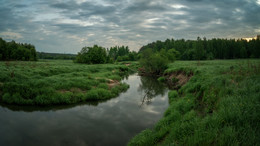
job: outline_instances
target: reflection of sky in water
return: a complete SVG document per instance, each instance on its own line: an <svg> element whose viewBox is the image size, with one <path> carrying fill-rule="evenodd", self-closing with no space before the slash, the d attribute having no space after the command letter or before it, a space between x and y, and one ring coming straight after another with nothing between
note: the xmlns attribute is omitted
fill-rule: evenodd
<svg viewBox="0 0 260 146"><path fill-rule="evenodd" d="M139 76L133 75L128 77L128 80L124 80L130 87L127 92L123 93L118 97L102 103L99 103L98 106L81 105L65 109L54 111L36 111L32 112L14 111L4 107L0 107L0 122L1 126L0 135L0 145L70 145L125 145L130 138L146 128L150 128L162 117L164 112L168 106L167 89L161 88L159 93L164 93L164 95L159 94L143 104L142 105L142 100L145 95L147 89L152 89L148 85L144 85L147 80L149 80L149 84L153 84L154 88L158 89L155 85L161 86L158 82L150 83L151 78L146 79L141 81Z"/></svg>

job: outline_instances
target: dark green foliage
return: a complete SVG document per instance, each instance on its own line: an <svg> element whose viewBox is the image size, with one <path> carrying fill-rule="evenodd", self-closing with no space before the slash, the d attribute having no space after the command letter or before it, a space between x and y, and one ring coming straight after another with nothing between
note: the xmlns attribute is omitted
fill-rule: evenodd
<svg viewBox="0 0 260 146"><path fill-rule="evenodd" d="M53 53L37 52L37 55L38 59L48 59L63 60L74 60L76 59L76 55L74 54L69 54Z"/></svg>
<svg viewBox="0 0 260 146"><path fill-rule="evenodd" d="M166 80L166 78L164 77L159 77L157 80L161 82L165 82Z"/></svg>
<svg viewBox="0 0 260 146"><path fill-rule="evenodd" d="M107 63L107 57L108 59L107 53L105 48L95 45L92 47L83 47L81 51L78 54L76 58L75 62L81 63L94 64L102 64Z"/></svg>
<svg viewBox="0 0 260 146"><path fill-rule="evenodd" d="M82 52L79 52L76 58L75 62L82 63L95 64L112 63L116 61L118 62L127 61L135 61L139 58L136 56L138 56L137 52L129 50L128 46L124 46L118 47L120 46L111 47L110 49L106 49L102 47L95 45L92 47L83 47L81 51Z"/></svg>
<svg viewBox="0 0 260 146"><path fill-rule="evenodd" d="M133 51L130 51L127 45L126 47L124 46L114 46L116 47L111 47L108 52L108 54L109 58L113 61L111 62L116 61L120 62L123 61L136 61L138 59L137 54L138 56L137 52Z"/></svg>
<svg viewBox="0 0 260 146"><path fill-rule="evenodd" d="M168 95L169 99L178 97L178 92L175 90L173 90L169 92Z"/></svg>
<svg viewBox="0 0 260 146"><path fill-rule="evenodd" d="M259 121L260 113L259 109L260 81L260 60L232 60L226 61L222 61L202 61L200 66L196 66L197 62L193 61L186 62L188 61L177 62L169 65L169 69L165 72L180 70L184 68L189 68L186 70L193 70L194 74L187 84L181 87L178 91L174 90L169 92L168 95L170 102L169 108L166 111L163 118L156 124L154 128L145 130L133 138L129 143L129 145L259 145L259 140L260 130Z"/></svg>
<svg viewBox="0 0 260 146"><path fill-rule="evenodd" d="M173 48L175 48L179 53L177 59L184 60L203 60L222 59L226 59L249 58L259 58L260 56L260 41L259 39L247 41L242 39L237 40L233 39L220 39L214 38L210 40L205 39L207 38L200 39L202 38L198 37L197 40L186 40L182 39L180 40L168 39L163 42L161 41L157 41L146 45L141 48L139 52L140 53L150 48L154 51L159 51L164 48L164 49L169 50Z"/></svg>
<svg viewBox="0 0 260 146"><path fill-rule="evenodd" d="M168 63L173 62L176 57L174 56L176 55L174 50L172 50L168 52L164 49L161 49L160 52L153 52L153 50L151 49L146 49L146 50L142 52L140 61L140 65L144 68L146 74L157 75L159 75L163 73L165 69L169 68L168 67Z"/></svg>
<svg viewBox="0 0 260 146"><path fill-rule="evenodd" d="M41 60L37 62L24 62L18 61L4 62L0 62L0 102L23 105L45 105L68 104L94 100L106 100L115 97L122 92L127 90L130 86L119 82L128 71L127 67L124 65L114 65L110 64L102 65L103 64L95 65L74 64L72 61L60 60L59 61L53 60ZM116 80L117 84L110 87L109 84L111 80Z"/></svg>
<svg viewBox="0 0 260 146"><path fill-rule="evenodd" d="M7 42L1 38L0 39L0 60L14 60L31 61L35 61L37 60L36 51L34 46L30 44L24 44L16 43L15 41Z"/></svg>

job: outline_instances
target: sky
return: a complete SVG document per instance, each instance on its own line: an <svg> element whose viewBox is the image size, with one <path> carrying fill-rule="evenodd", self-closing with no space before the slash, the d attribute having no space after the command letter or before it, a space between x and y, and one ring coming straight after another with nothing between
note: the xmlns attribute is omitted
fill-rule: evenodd
<svg viewBox="0 0 260 146"><path fill-rule="evenodd" d="M7 41L15 40L17 42L26 43L30 43L36 46L36 50L40 52L63 53L71 53L75 54L80 51L83 46L92 46L95 44L108 48L114 46L119 46L123 45L128 46L130 50L138 51L142 46L157 40L176 39L195 39L199 36L209 38L235 38L254 37L260 33L260 0L0 0L0 37Z"/></svg>

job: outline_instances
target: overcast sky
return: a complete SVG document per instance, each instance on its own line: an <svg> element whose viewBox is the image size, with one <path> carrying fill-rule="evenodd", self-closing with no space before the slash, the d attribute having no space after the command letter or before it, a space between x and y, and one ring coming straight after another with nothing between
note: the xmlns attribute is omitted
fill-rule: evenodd
<svg viewBox="0 0 260 146"><path fill-rule="evenodd" d="M260 0L0 0L0 37L7 41L14 40L18 42L31 43L36 46L37 51L64 53L76 53L80 51L82 47L97 44L105 47L109 47L117 45L128 45L131 50L139 50L142 46L157 40L164 40L168 38L181 39L181 38L190 39L196 39L197 36L211 38L215 37L222 38L230 38L253 37L260 33Z"/></svg>

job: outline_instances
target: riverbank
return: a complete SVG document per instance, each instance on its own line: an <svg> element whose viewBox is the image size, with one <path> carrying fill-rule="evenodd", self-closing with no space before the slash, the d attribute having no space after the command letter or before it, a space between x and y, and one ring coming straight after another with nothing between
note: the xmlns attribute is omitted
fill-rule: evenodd
<svg viewBox="0 0 260 146"><path fill-rule="evenodd" d="M61 60L42 60L35 62L12 61L8 62L0 62L0 101L4 103L22 105L48 105L71 104L88 101L103 100L109 99L118 96L121 92L125 91L130 87L126 84L120 82L129 71L129 67L124 64L102 64L96 65L76 64L71 61Z"/></svg>
<svg viewBox="0 0 260 146"><path fill-rule="evenodd" d="M192 76L187 83L175 90L170 91L168 95L171 104L164 114L164 117L153 127L155 128L145 130L133 138L129 143L129 145L259 145L259 130L260 132L259 121L260 113L259 109L260 81L260 60L215 60L213 61L177 61L171 65L165 72L165 76L159 80L167 79L167 75L174 74L179 72L186 73L188 77L192 71Z"/></svg>

